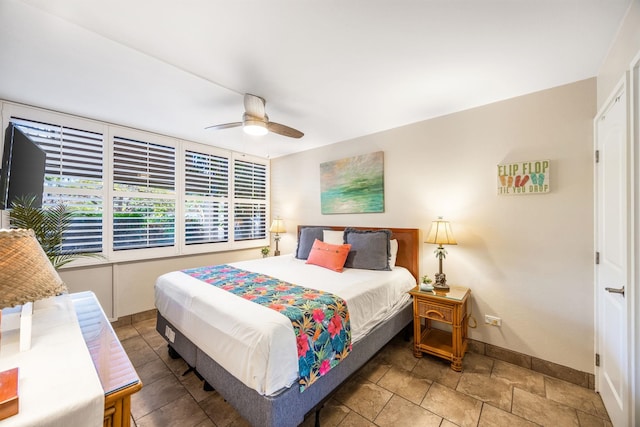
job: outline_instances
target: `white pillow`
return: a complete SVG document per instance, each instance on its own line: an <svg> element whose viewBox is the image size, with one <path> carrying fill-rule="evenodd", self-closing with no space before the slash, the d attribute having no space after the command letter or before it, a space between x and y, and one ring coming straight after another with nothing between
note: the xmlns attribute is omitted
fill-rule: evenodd
<svg viewBox="0 0 640 427"><path fill-rule="evenodd" d="M397 239L391 239L389 243L390 243L390 254L389 267L394 269L395 265L398 251L398 243Z"/></svg>
<svg viewBox="0 0 640 427"><path fill-rule="evenodd" d="M344 244L344 231L324 230L323 231L323 242L335 245L340 245Z"/></svg>

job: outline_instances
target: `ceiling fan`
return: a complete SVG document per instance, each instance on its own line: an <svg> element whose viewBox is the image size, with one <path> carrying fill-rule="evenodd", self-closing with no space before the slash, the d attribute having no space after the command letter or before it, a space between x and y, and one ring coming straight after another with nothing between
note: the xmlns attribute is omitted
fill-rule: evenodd
<svg viewBox="0 0 640 427"><path fill-rule="evenodd" d="M242 126L245 133L253 135L264 135L270 132L293 138L300 138L305 134L298 130L275 122L270 122L265 110L266 100L261 97L247 93L244 96L244 104L245 110L242 121L216 125L206 127L205 129L211 129L218 130Z"/></svg>

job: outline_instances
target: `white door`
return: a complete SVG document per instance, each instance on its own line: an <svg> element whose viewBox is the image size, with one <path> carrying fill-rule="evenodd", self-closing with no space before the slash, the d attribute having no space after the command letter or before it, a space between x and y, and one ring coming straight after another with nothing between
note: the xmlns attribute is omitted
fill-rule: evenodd
<svg viewBox="0 0 640 427"><path fill-rule="evenodd" d="M627 104L624 84L595 120L596 144L600 159L596 165L596 250L599 255L599 263L596 267L596 350L599 357L599 365L596 369L596 388L601 395L614 427L625 427L630 425L630 403L631 379L629 363L627 298L624 292L630 286L629 249L633 237L629 233L630 210L633 205L628 189L629 169L629 159L627 147Z"/></svg>

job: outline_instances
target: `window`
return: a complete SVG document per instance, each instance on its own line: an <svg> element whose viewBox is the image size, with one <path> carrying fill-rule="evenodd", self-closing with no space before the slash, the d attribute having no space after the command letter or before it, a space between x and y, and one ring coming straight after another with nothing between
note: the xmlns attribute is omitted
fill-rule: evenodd
<svg viewBox="0 0 640 427"><path fill-rule="evenodd" d="M103 204L102 200L104 143L102 134L78 129L12 117L11 121L46 152L46 161L43 206L51 206L62 203L77 213L64 237L63 249L78 252L103 252Z"/></svg>
<svg viewBox="0 0 640 427"><path fill-rule="evenodd" d="M229 242L229 158L185 149L185 245L193 245L207 243Z"/></svg>
<svg viewBox="0 0 640 427"><path fill-rule="evenodd" d="M176 225L175 170L175 147L151 143L115 136L113 140L113 251L175 246Z"/></svg>
<svg viewBox="0 0 640 427"><path fill-rule="evenodd" d="M0 101L4 125L11 121L36 142L47 154L43 203L47 206L63 203L76 212L71 228L65 235L64 248L69 250L102 253L107 261L126 260L257 247L268 244L267 219L269 192L269 161L208 146L71 116Z"/></svg>
<svg viewBox="0 0 640 427"><path fill-rule="evenodd" d="M237 159L234 162L234 235L236 241L246 240L261 239L266 238L266 229L267 211L266 207L267 197L267 170L266 165Z"/></svg>

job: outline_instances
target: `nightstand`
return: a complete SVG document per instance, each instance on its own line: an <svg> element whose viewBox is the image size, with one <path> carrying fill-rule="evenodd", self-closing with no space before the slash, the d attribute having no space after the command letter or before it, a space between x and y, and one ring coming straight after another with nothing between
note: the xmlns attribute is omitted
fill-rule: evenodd
<svg viewBox="0 0 640 427"><path fill-rule="evenodd" d="M450 290L446 292L434 291L420 291L418 286L409 292L413 297L414 335L414 357L422 357L422 352L446 359L451 361L451 368L455 371L462 372L462 361L467 348L467 330L468 326L467 303L471 292L469 288L458 286L450 286ZM432 327L433 321L451 325L451 332Z"/></svg>

